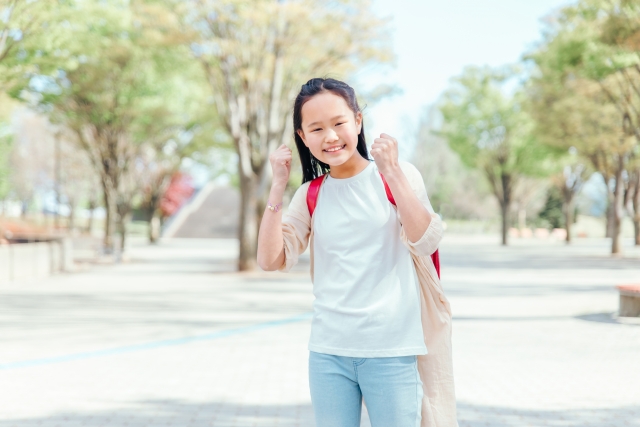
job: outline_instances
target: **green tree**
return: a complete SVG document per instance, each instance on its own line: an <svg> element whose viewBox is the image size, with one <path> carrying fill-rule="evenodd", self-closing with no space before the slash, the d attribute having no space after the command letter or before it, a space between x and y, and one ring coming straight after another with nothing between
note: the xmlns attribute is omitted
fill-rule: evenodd
<svg viewBox="0 0 640 427"><path fill-rule="evenodd" d="M507 245L508 228L511 222L510 213L514 188L521 176L542 174L543 170L543 161L548 152L534 140L532 132L533 123L530 117L522 108L522 93L519 92L512 96L504 95L504 84L509 75L489 68L467 67L462 75L454 79L450 88L444 93L442 101L439 107L444 119L442 129L440 133L468 167L476 168L482 172L499 204L502 220L502 244Z"/></svg>
<svg viewBox="0 0 640 427"><path fill-rule="evenodd" d="M612 239L612 253L620 253L620 232L625 188L629 181L625 178L637 168L634 160L640 153L638 143L640 136L640 59L638 55L640 27L640 9L637 2L622 0L609 1L593 0L583 0L574 5L563 9L555 16L554 25L548 29L545 41L532 56L537 64L538 114L539 128L552 139L555 132L561 144L575 146L581 154L590 160L595 169L602 173L610 187L609 200L609 221Z"/></svg>
<svg viewBox="0 0 640 427"><path fill-rule="evenodd" d="M48 24L67 29L51 41L48 37L34 38L24 43L22 61L37 68L38 74L27 75L22 84L13 88L13 96L25 98L49 113L53 120L62 123L74 131L81 146L87 152L100 179L107 216L105 226L104 247L111 252L116 228L122 237L120 245L124 248L125 224L139 189L136 179L136 161L143 147L162 151L166 144L174 144L173 137L192 124L195 110L201 109L206 100L199 85L204 84L200 68L193 62L181 39L171 37L180 34L166 31L167 23L173 15L153 3L121 1L108 2L92 1L68 2Z"/></svg>
<svg viewBox="0 0 640 427"><path fill-rule="evenodd" d="M10 127L6 121L8 112L5 108L11 105L7 100L2 92L9 86L14 79L16 73L23 71L11 60L22 42L43 30L43 17L56 6L55 1L36 0L32 1L26 0L0 0L0 104L4 107L0 109L0 178L0 209L4 215L5 200L11 191L9 161L11 150L11 142Z"/></svg>
<svg viewBox="0 0 640 427"><path fill-rule="evenodd" d="M21 71L12 69L10 59L23 41L46 30L46 22L47 18L55 9L60 3L55 0L2 0L0 3L0 67L1 75L0 83L10 80L14 72Z"/></svg>
<svg viewBox="0 0 640 427"><path fill-rule="evenodd" d="M563 213L563 199L557 186L551 186L548 191L545 203L539 214L539 217L547 222L551 228L560 228L566 225Z"/></svg>
<svg viewBox="0 0 640 427"><path fill-rule="evenodd" d="M215 103L215 108L238 156L238 173L241 195L239 239L240 243L239 270L248 270L256 267L257 231L264 210L271 177L268 156L278 145L292 141L291 104L300 86L312 77L325 75L346 76L358 67L373 62L388 61L390 57L386 34L386 23L372 14L371 0L312 0L290 1L262 0L191 0L185 1L169 0L180 17L185 34L191 34L194 38L190 44L193 55L205 71Z"/></svg>
<svg viewBox="0 0 640 427"><path fill-rule="evenodd" d="M461 161L458 155L448 145L446 139L439 135L437 131L441 118L437 107L433 106L426 109L418 125L418 130L416 134L416 148L413 154L412 162L421 172L432 204L438 213L446 220L450 218L461 219L485 219L492 218L492 205L491 195L481 173L474 169L467 168Z"/></svg>
<svg viewBox="0 0 640 427"><path fill-rule="evenodd" d="M564 217L564 227L566 231L566 242L570 243L572 239L571 230L572 225L575 221L575 214L576 210L575 203L576 198L590 174L590 171L582 161L578 160L577 162L566 161L562 172L552 177L552 181L559 190L562 197L562 210Z"/></svg>

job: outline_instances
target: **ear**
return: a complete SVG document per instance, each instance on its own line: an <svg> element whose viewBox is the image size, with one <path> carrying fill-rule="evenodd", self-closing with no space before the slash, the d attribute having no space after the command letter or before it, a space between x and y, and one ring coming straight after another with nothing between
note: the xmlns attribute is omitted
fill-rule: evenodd
<svg viewBox="0 0 640 427"><path fill-rule="evenodd" d="M360 133L362 128L363 116L361 112L358 112L355 116L355 122L358 135Z"/></svg>
<svg viewBox="0 0 640 427"><path fill-rule="evenodd" d="M308 145L305 138L304 133L301 129L299 129L296 131L298 135L302 140L306 147L307 146L308 148Z"/></svg>

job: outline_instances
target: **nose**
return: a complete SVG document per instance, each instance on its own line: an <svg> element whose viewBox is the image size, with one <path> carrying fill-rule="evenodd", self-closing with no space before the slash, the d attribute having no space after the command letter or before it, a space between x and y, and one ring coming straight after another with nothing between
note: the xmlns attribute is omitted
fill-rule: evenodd
<svg viewBox="0 0 640 427"><path fill-rule="evenodd" d="M338 140L339 139L336 132L333 129L329 129L327 133L325 135L325 142L333 142Z"/></svg>

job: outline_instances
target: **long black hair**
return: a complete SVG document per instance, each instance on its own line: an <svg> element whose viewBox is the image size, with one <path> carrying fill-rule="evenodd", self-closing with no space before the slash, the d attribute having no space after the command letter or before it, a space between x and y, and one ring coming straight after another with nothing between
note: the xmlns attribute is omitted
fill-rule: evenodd
<svg viewBox="0 0 640 427"><path fill-rule="evenodd" d="M354 89L344 82L330 78L325 79L321 78L313 78L303 85L294 102L293 117L294 136L302 167L303 177L302 183L310 181L330 171L330 166L320 161L314 157L297 132L302 126L302 108L305 103L314 96L323 92L330 92L343 98L355 115L361 111L357 101ZM363 123L358 137L357 150L363 158L369 159L366 143Z"/></svg>

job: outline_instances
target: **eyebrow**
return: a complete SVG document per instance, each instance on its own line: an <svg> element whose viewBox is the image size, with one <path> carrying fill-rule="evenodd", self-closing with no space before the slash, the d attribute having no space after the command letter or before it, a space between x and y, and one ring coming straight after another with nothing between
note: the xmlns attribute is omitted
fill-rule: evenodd
<svg viewBox="0 0 640 427"><path fill-rule="evenodd" d="M343 114L336 116L330 119L330 121L331 121L335 120L339 118L345 117L347 117ZM311 127L320 123L319 121L315 121L317 122L313 122L307 125L307 127Z"/></svg>

